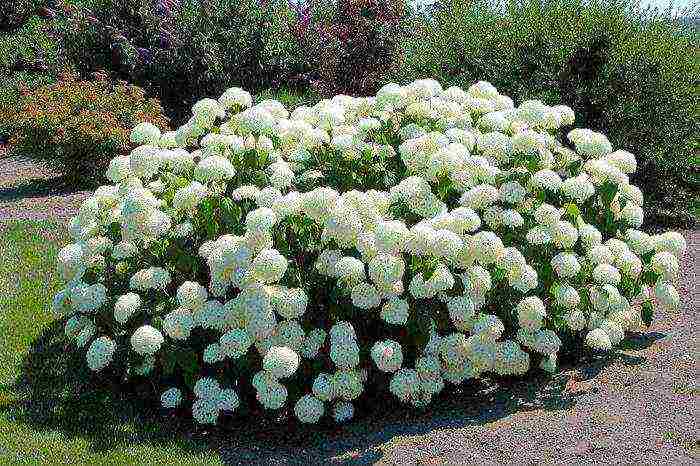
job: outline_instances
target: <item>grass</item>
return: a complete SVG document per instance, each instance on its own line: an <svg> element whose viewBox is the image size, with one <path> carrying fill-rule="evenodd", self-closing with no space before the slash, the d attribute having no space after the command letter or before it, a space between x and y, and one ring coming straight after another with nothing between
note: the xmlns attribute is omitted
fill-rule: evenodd
<svg viewBox="0 0 700 466"><path fill-rule="evenodd" d="M0 464L222 464L217 454L202 439L190 439L178 434L175 421L155 415L142 403L126 403L110 389L97 383L89 386L81 384L82 355L77 358L64 351L61 322L54 322L49 309L52 297L62 286L53 271L56 252L67 239L64 225L50 221L6 221L0 224L0 286L4 292L0 296Z"/></svg>

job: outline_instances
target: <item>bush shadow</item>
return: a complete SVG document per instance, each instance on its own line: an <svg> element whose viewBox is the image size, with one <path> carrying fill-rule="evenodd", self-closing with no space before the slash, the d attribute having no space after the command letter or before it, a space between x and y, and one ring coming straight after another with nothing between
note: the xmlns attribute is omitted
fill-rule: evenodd
<svg viewBox="0 0 700 466"><path fill-rule="evenodd" d="M589 380L613 363L635 366L644 362L646 358L619 352L609 357L585 357L574 365L569 364L552 377L535 370L528 379L506 378L476 380L442 392L427 409L419 410L402 406L392 397L375 392L357 407L358 416L351 424L338 426L326 416L319 425L308 426L282 419L276 421L254 418L224 417L220 426L204 428L193 423L186 413L165 415L158 407L156 388L148 384L128 389L112 381L97 378L87 369L81 354L64 346L62 322L53 322L35 342L23 362L22 375L11 389L18 394L17 399L0 406L0 412L10 413L12 418L37 430L59 431L69 438L79 437L87 441L94 452L107 452L119 444L177 445L179 449L193 453L216 452L225 464L329 464L372 464L382 457L382 446L396 437L423 435L435 430L487 425L514 414L536 411L559 411L571 409L583 393L567 390L570 379ZM632 335L627 349L645 349L665 335L659 333Z"/></svg>
<svg viewBox="0 0 700 466"><path fill-rule="evenodd" d="M111 380L95 377L86 367L83 354L65 346L62 321L55 321L35 341L22 363L22 371L13 386L7 387L13 394L6 403L0 404L0 413L7 414L15 422L24 424L38 431L59 431L68 438L81 438L87 441L94 453L106 452L118 445L135 443L168 446L177 441L177 447L196 452L209 450L205 443L181 437L180 418L161 416L153 402L153 389L145 385L125 392L119 384Z"/></svg>
<svg viewBox="0 0 700 466"><path fill-rule="evenodd" d="M58 176L51 178L34 178L21 181L10 186L6 186L0 187L0 202L12 202L24 199L28 199L41 197L58 196L77 193L85 189L85 186L78 185L66 176Z"/></svg>

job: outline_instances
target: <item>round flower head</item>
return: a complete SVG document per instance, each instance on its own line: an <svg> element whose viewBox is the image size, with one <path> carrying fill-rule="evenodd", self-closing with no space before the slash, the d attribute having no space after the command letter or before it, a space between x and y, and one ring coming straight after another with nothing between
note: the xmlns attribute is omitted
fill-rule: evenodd
<svg viewBox="0 0 700 466"><path fill-rule="evenodd" d="M409 315L409 305L404 299L396 298L391 298L383 306L380 314L381 318L387 323L393 325L406 325Z"/></svg>
<svg viewBox="0 0 700 466"><path fill-rule="evenodd" d="M239 110L249 108L251 107L253 102L251 94L240 88L233 87L226 90L218 100L219 105L225 109Z"/></svg>
<svg viewBox="0 0 700 466"><path fill-rule="evenodd" d="M353 305L361 309L369 309L377 307L380 305L380 298L376 288L372 285L365 282L356 284L352 289L351 296Z"/></svg>
<svg viewBox="0 0 700 466"><path fill-rule="evenodd" d="M264 385L261 390L258 391L257 398L265 408L273 410L281 408L286 401L288 394L286 387L278 382L273 381Z"/></svg>
<svg viewBox="0 0 700 466"><path fill-rule="evenodd" d="M320 328L314 328L304 338L300 351L301 355L309 359L314 359L324 345L326 340L326 332Z"/></svg>
<svg viewBox="0 0 700 466"><path fill-rule="evenodd" d="M224 357L221 352L221 345L218 343L212 343L207 346L204 350L202 357L205 364L213 364L217 362L222 361Z"/></svg>
<svg viewBox="0 0 700 466"><path fill-rule="evenodd" d="M403 357L400 344L392 340L378 341L372 346L371 355L373 360L379 369L385 372L394 372L400 368L403 360Z"/></svg>
<svg viewBox="0 0 700 466"><path fill-rule="evenodd" d="M332 383L333 387L333 392L339 397L348 400L353 400L359 397L363 389L362 381L358 373L354 370L340 370L334 374Z"/></svg>
<svg viewBox="0 0 700 466"><path fill-rule="evenodd" d="M338 423L342 423L348 421L353 418L354 414L354 407L352 403L348 401L342 401L342 400L335 403L333 407L333 414L334 420Z"/></svg>
<svg viewBox="0 0 700 466"><path fill-rule="evenodd" d="M551 265L558 276L563 278L574 277L579 273L581 266L577 258L574 254L562 252L556 255L551 261Z"/></svg>
<svg viewBox="0 0 700 466"><path fill-rule="evenodd" d="M199 379L195 384L193 391L196 396L202 399L216 399L220 396L221 389L220 385L217 380L209 377L204 377Z"/></svg>
<svg viewBox="0 0 700 466"><path fill-rule="evenodd" d="M602 284L609 284L618 285L621 279L621 276L617 268L613 266L608 264L602 263L595 267L592 273L592 277L597 283Z"/></svg>
<svg viewBox="0 0 700 466"><path fill-rule="evenodd" d="M656 297L663 306L670 308L677 308L680 302L680 296L678 292L674 286L670 283L659 280L655 286L654 291Z"/></svg>
<svg viewBox="0 0 700 466"><path fill-rule="evenodd" d="M280 347L274 346L268 351L263 360L263 368L277 379L289 377L295 373L300 363L298 354L288 347Z"/></svg>
<svg viewBox="0 0 700 466"><path fill-rule="evenodd" d="M678 273L679 267L678 261L675 255L670 252L662 251L655 254L651 259L651 267L653 271L662 276L664 280L669 281L675 279Z"/></svg>
<svg viewBox="0 0 700 466"><path fill-rule="evenodd" d="M151 123L147 122L141 122L132 129L130 136L130 142L138 144L150 144L157 145L161 137L161 133L160 129Z"/></svg>
<svg viewBox="0 0 700 466"><path fill-rule="evenodd" d="M303 423L317 423L323 414L324 412L324 406L322 401L312 395L307 394L298 400L294 407L295 416Z"/></svg>
<svg viewBox="0 0 700 466"><path fill-rule="evenodd" d="M221 354L225 357L229 357L235 359L244 355L253 344L253 337L244 330L242 329L234 329L225 333L219 340Z"/></svg>
<svg viewBox="0 0 700 466"><path fill-rule="evenodd" d="M394 373L390 383L390 390L400 401L407 402L417 396L420 389L420 380L416 371L412 369L401 369Z"/></svg>
<svg viewBox="0 0 700 466"><path fill-rule="evenodd" d="M592 330L587 334L586 339L586 344L590 347L596 350L603 351L608 351L612 348L612 344L609 336L603 329L597 328Z"/></svg>
<svg viewBox="0 0 700 466"><path fill-rule="evenodd" d="M536 295L522 299L516 307L519 325L523 328L533 331L538 330L542 325L543 321L546 316L546 311L543 303Z"/></svg>
<svg viewBox="0 0 700 466"><path fill-rule="evenodd" d="M176 408L181 404L182 400L182 392L177 388L173 387L163 392L161 396L161 404L163 408Z"/></svg>
<svg viewBox="0 0 700 466"><path fill-rule="evenodd" d="M200 424L216 424L220 411L216 400L207 398L207 399L202 398L195 401L192 406L192 414L195 421Z"/></svg>
<svg viewBox="0 0 700 466"><path fill-rule="evenodd" d="M93 341L87 352L86 357L89 368L94 371L100 371L109 365L113 358L114 353L116 349L116 344L110 337L103 336Z"/></svg>
<svg viewBox="0 0 700 466"><path fill-rule="evenodd" d="M170 338L177 340L187 340L194 326L194 320L192 314L189 310L183 308L179 308L165 315L163 322L163 329Z"/></svg>
<svg viewBox="0 0 700 466"><path fill-rule="evenodd" d="M130 340L133 350L139 354L144 355L148 355L155 354L159 349L164 340L164 338L160 331L149 325L145 325L138 328L132 335Z"/></svg>
<svg viewBox="0 0 700 466"><path fill-rule="evenodd" d="M208 295L206 288L196 282L186 281L178 288L176 294L177 300L181 307L194 311L201 309L207 301Z"/></svg>
<svg viewBox="0 0 700 466"><path fill-rule="evenodd" d="M235 168L229 160L223 157L217 155L213 155L200 161L194 171L194 175L197 181L206 184L217 182L226 181L234 177L236 173Z"/></svg>
<svg viewBox="0 0 700 466"><path fill-rule="evenodd" d="M217 399L218 408L221 410L230 412L234 411L238 408L240 404L240 400L237 393L232 389L223 389L221 390Z"/></svg>
<svg viewBox="0 0 700 466"><path fill-rule="evenodd" d="M684 238L680 233L674 232L667 232L656 236L653 239L653 247L657 252L666 251L671 252L678 257L684 253L686 249L686 242Z"/></svg>
<svg viewBox="0 0 700 466"><path fill-rule="evenodd" d="M319 399L323 401L328 401L332 400L335 396L333 381L333 377L329 374L325 373L319 373L315 379L313 383L312 390L314 396Z"/></svg>
<svg viewBox="0 0 700 466"><path fill-rule="evenodd" d="M575 288L568 284L563 283L558 285L555 289L554 297L557 305L562 307L566 309L571 309L577 307L580 302L580 296L578 292Z"/></svg>

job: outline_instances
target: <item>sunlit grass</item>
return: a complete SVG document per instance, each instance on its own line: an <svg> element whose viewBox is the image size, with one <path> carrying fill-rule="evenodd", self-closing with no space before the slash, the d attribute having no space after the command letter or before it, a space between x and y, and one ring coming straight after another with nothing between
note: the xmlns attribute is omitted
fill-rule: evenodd
<svg viewBox="0 0 700 466"><path fill-rule="evenodd" d="M84 388L71 366L70 356L64 354L59 323L54 323L50 310L50 301L61 285L54 271L54 262L57 251L67 240L64 225L51 221L6 221L0 224L0 330L0 464L221 464L219 457L202 441L188 439L174 431L172 423L154 416L142 415L140 406L116 399L109 390Z"/></svg>

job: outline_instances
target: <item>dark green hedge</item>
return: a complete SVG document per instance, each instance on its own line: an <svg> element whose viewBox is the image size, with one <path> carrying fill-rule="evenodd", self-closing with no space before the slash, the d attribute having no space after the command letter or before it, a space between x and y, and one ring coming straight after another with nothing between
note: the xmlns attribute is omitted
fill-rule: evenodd
<svg viewBox="0 0 700 466"><path fill-rule="evenodd" d="M637 154L639 169L632 181L645 192L646 225L652 228L656 225L691 228L698 225L691 206L700 191L697 149L699 131L698 108L700 65L700 47L697 34L650 11L641 11L629 0L526 0L506 5L480 0L447 0L428 23L415 23L403 42L404 64L395 78L404 81L431 75L445 84L464 85L482 79L492 82L499 90L518 101L534 98L553 104L561 102L571 106L577 113L576 126L589 127L604 132L614 145Z"/></svg>

